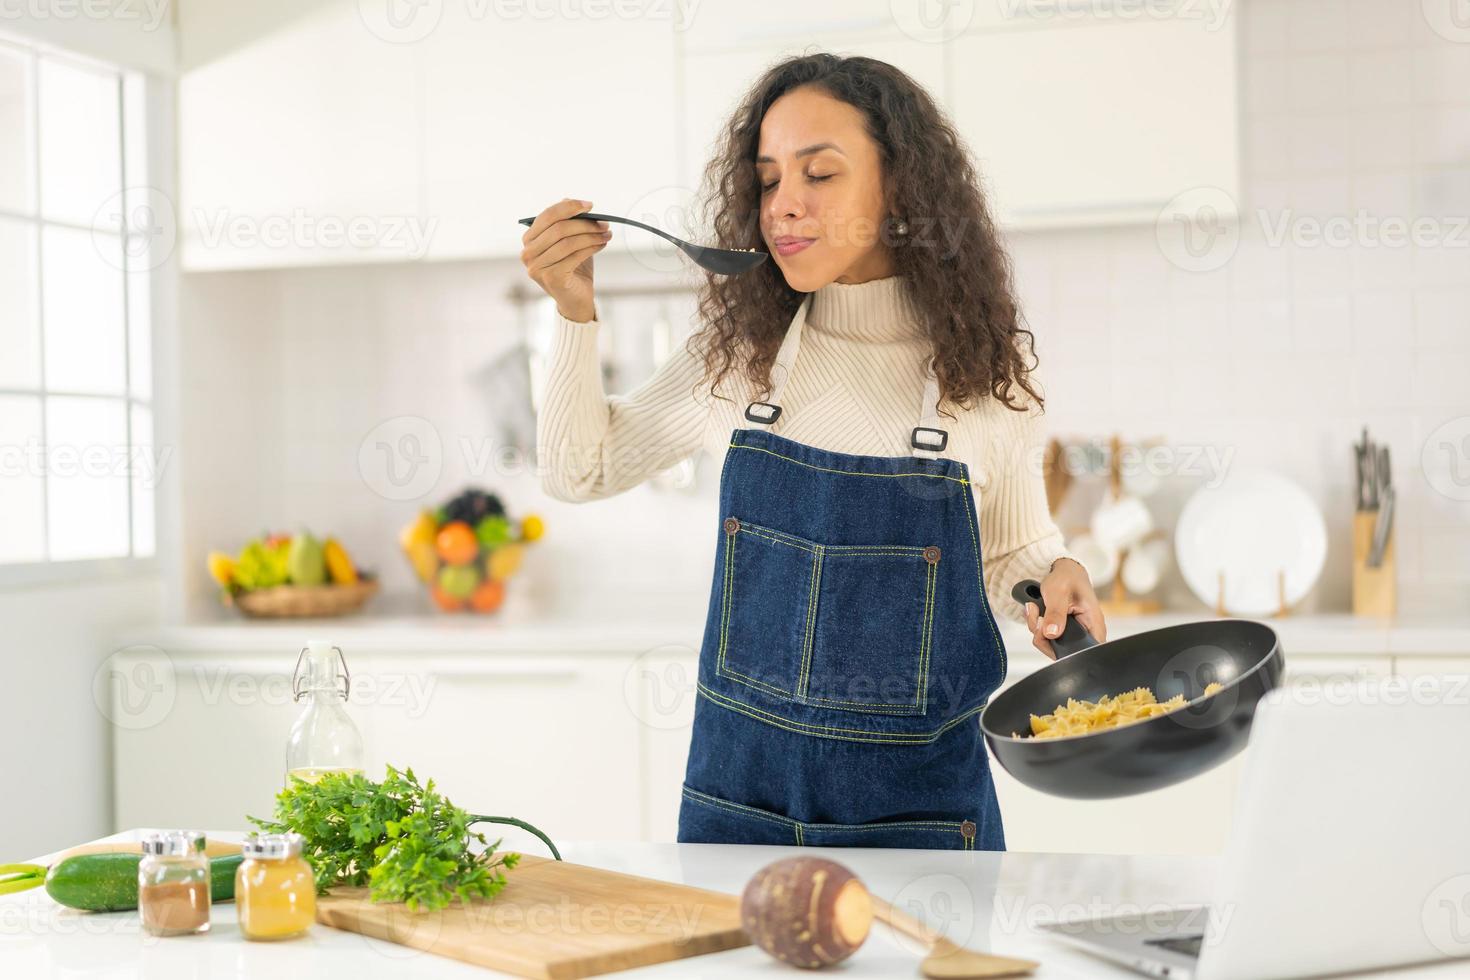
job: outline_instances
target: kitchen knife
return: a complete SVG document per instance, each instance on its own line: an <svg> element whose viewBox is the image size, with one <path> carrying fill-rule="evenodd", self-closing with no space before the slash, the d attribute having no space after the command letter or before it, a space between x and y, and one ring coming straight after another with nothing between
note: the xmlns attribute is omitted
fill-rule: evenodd
<svg viewBox="0 0 1470 980"><path fill-rule="evenodd" d="M1366 510L1365 489L1365 452L1361 444L1355 443L1354 446L1356 475L1355 492L1355 510L1360 511Z"/></svg>
<svg viewBox="0 0 1470 980"><path fill-rule="evenodd" d="M1392 485L1386 485L1382 492L1381 503L1375 523L1372 542L1367 562L1367 567L1376 568L1381 566L1393 520L1396 494Z"/></svg>

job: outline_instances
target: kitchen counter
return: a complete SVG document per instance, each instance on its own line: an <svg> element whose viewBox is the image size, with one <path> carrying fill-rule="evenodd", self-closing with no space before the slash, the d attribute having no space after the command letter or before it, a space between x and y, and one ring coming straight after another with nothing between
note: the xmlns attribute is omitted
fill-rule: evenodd
<svg viewBox="0 0 1470 980"><path fill-rule="evenodd" d="M250 620L224 608L210 621L132 631L120 637L120 645L149 645L169 651L268 652L275 655L299 649L307 638L329 637L350 653L421 651L439 653L608 653L641 652L661 645L697 650L703 635L706 606L683 593L618 603L593 599L563 608L540 608L522 596L512 596L500 612L492 616L438 614L424 610L422 597L382 597L365 613L336 619ZM1454 615L1371 619L1343 613L1293 615L1263 620L1278 632L1287 652L1339 656L1470 656L1470 616ZM1173 624L1213 618L1210 612L1203 610L1109 619L1109 637L1116 638ZM1041 657L1032 647L1023 625L1001 618L998 622L1014 667L1041 666Z"/></svg>
<svg viewBox="0 0 1470 980"><path fill-rule="evenodd" d="M1043 964L1035 975L1042 978L1135 977L1132 973L1035 933L1037 923L1119 912L1143 912L1207 900L1219 860L1199 857L802 848L766 846L571 842L561 845L566 860L736 894L756 869L779 857L820 852L851 867L873 891L973 947L1034 959ZM274 944L246 942L239 934L233 904L215 905L209 935L155 940L142 934L135 913L83 914L57 906L41 889L0 897L0 976L32 979L86 976L192 980L202 977L352 977L356 980L397 980L401 977L484 978L503 974L318 925L302 940ZM620 977L703 978L813 976L779 967L758 948L749 947L613 974ZM870 938L841 969L844 978L917 976L918 954L877 923ZM1464 961L1393 972L1422 979L1463 975ZM142 831L129 831L104 840L136 840ZM239 840L239 833L210 831L210 837Z"/></svg>

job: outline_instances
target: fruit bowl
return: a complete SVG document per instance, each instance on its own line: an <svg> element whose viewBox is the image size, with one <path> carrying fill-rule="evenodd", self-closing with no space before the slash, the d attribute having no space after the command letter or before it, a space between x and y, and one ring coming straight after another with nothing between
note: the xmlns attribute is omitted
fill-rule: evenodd
<svg viewBox="0 0 1470 980"><path fill-rule="evenodd" d="M400 533L400 544L420 580L429 587L431 598L440 611L493 613L504 603L507 583L520 569L526 547L541 537L545 526L537 515L529 514L517 521L509 516L497 495L472 487L438 508L423 511Z"/></svg>
<svg viewBox="0 0 1470 980"><path fill-rule="evenodd" d="M323 617L339 616L357 610L378 591L378 582L371 580L365 580L351 585L296 586L285 585L245 592L226 599L226 604L233 604L243 613L256 618Z"/></svg>
<svg viewBox="0 0 1470 980"><path fill-rule="evenodd" d="M371 572L358 569L342 546L334 537L321 541L305 530L295 535L269 534L250 540L237 555L216 551L209 554L207 561L209 573L221 588L221 602L247 615L260 618L337 616L357 610L378 591L378 582Z"/></svg>

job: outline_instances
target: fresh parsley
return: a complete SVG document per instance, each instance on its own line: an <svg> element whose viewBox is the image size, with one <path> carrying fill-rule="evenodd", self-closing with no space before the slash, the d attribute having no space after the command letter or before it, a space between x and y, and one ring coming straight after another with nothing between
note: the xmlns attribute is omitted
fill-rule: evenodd
<svg viewBox="0 0 1470 980"><path fill-rule="evenodd" d="M456 806L436 791L433 779L422 785L410 768L401 771L390 765L381 784L358 773L328 773L312 783L296 778L276 795L274 819L246 818L266 833L296 832L305 838L304 855L313 868L319 893L338 885L367 886L373 902L403 902L413 911L442 909L455 899L466 903L474 898L493 899L507 884L503 871L515 868L521 855L511 852L495 855L501 840L491 842L470 827L481 822L509 824L525 828L543 840L557 859L561 858L553 843L537 829L515 818L476 816Z"/></svg>

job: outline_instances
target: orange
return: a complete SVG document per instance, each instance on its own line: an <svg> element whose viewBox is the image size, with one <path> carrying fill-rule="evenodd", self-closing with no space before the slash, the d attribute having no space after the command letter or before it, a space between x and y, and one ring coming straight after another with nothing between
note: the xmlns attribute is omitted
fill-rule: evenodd
<svg viewBox="0 0 1470 980"><path fill-rule="evenodd" d="M502 604L505 594L505 587L503 581L487 580L477 587L470 597L470 605L477 612L492 612Z"/></svg>
<svg viewBox="0 0 1470 980"><path fill-rule="evenodd" d="M452 565L467 564L475 560L479 551L479 542L472 528L464 521L453 521L446 524L439 530L436 541L438 554L444 561Z"/></svg>
<svg viewBox="0 0 1470 980"><path fill-rule="evenodd" d="M465 607L465 601L451 595L435 585L431 590L431 595L436 605L443 611L459 611Z"/></svg>

